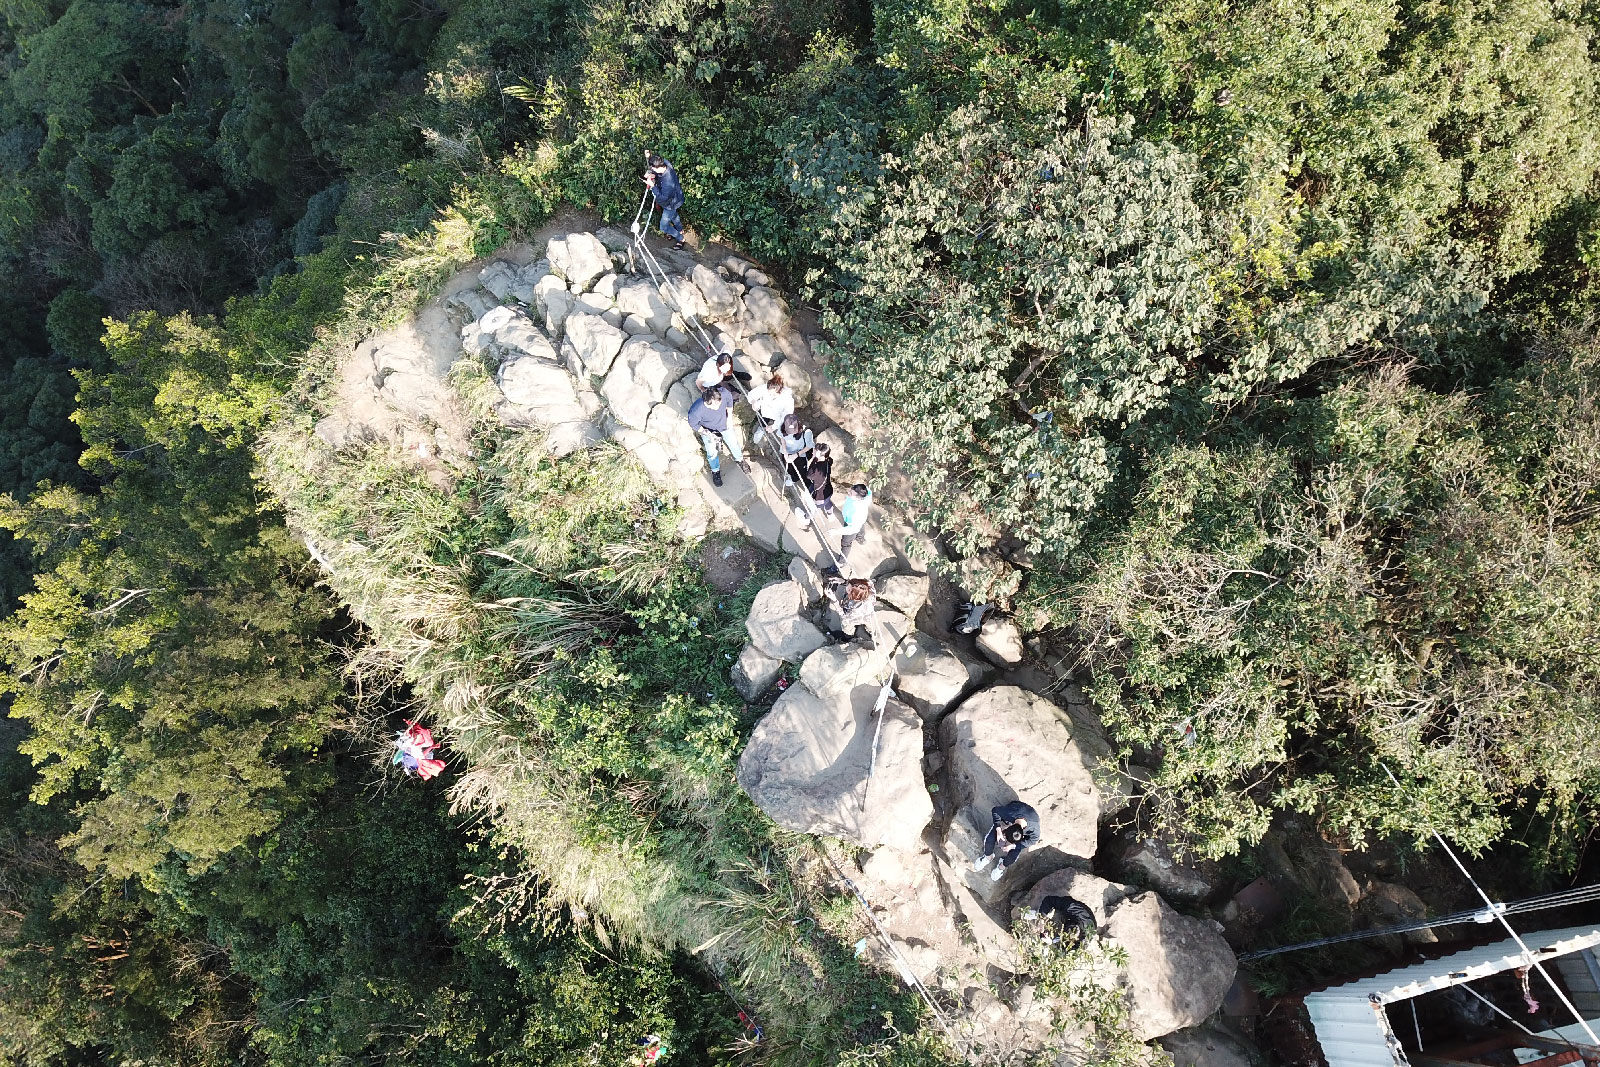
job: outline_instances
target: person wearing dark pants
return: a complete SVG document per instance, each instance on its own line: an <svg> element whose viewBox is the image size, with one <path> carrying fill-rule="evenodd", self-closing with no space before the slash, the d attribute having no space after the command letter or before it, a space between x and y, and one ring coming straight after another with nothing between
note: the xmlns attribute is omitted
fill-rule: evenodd
<svg viewBox="0 0 1600 1067"><path fill-rule="evenodd" d="M827 443L818 442L814 445L811 458L805 470L805 483L816 507L823 515L831 515L834 507L833 499L834 487L831 480L832 462ZM820 528L817 532L819 537L823 536L823 532Z"/></svg>
<svg viewBox="0 0 1600 1067"><path fill-rule="evenodd" d="M1018 800L992 809L992 826L985 838L983 854L973 865L974 871L981 871L995 860L995 868L989 878L998 882L1006 869L1016 861L1026 849L1039 842L1039 816L1030 805Z"/></svg>
<svg viewBox="0 0 1600 1067"><path fill-rule="evenodd" d="M654 153L647 153L647 168L643 178L661 212L660 229L662 234L674 240L676 249L683 249L683 233L679 220L679 213L685 201L683 189L673 166L662 157Z"/></svg>
<svg viewBox="0 0 1600 1067"><path fill-rule="evenodd" d="M788 487L795 482L805 483L805 472L813 452L815 441L811 429L803 424L798 415L790 414L781 423L779 441L782 448L785 470L784 486Z"/></svg>
<svg viewBox="0 0 1600 1067"><path fill-rule="evenodd" d="M857 483L846 492L838 505L840 518L842 523L840 556L847 559L851 549L856 541L863 537L871 506L872 494L868 486L863 483Z"/></svg>

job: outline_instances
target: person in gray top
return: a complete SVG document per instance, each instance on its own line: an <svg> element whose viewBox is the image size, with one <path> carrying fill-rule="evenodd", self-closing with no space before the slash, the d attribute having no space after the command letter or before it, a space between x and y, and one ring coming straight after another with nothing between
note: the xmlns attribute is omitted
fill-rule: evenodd
<svg viewBox="0 0 1600 1067"><path fill-rule="evenodd" d="M746 474L751 474L750 466L743 453L738 424L730 418L734 396L727 386L719 385L705 389L688 411L688 423L699 435L706 453L714 485L720 487L723 483L720 471L719 446L726 446L730 454Z"/></svg>

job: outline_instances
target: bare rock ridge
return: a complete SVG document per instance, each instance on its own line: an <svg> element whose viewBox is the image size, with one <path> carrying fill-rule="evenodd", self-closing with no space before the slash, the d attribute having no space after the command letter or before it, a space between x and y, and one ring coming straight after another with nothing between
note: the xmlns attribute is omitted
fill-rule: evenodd
<svg viewBox="0 0 1600 1067"><path fill-rule="evenodd" d="M832 643L820 569L831 561L817 533L794 516L779 473L745 437L752 475L724 460L721 487L712 484L698 439L685 422L702 353L684 313L746 354L742 366L759 382L780 370L804 412L815 394L836 399L782 296L753 264L732 255L710 264L686 253L658 252L671 274L661 286L634 266L628 234L606 228L554 235L539 248L519 247L456 280L410 324L363 341L341 367L340 407L316 431L334 449L383 438L399 442L439 481L470 454L469 424L448 372L460 358L475 360L492 376L488 405L504 426L537 434L556 457L611 441L630 452L683 511L680 533L693 539L713 529L737 530L768 550L791 555L787 577L759 591L746 622L748 641L730 670L737 691L757 705L790 679L757 724L738 764L738 781L758 806L785 829L843 839L854 845L861 886L911 972L943 997L964 1032L989 1048L1026 1053L1048 1047L1055 1019L1024 971L1012 930L1018 914L1055 892L1076 896L1093 910L1103 936L1127 950L1129 966L1095 979L1125 990L1136 1035L1146 1041L1196 1026L1217 1010L1234 977L1235 961L1216 924L1180 915L1164 898L1190 902L1205 894L1152 841L1117 855L1115 870L1130 871L1160 894L1096 877L1099 824L1125 804L1126 784L1103 768L1108 747L1086 702L1069 686L1062 703L1040 694L1025 665L1031 647L1013 620L993 615L971 640L937 634L929 570L906 553L908 544L932 545L878 508L847 569L877 586L876 648ZM1018 798L1040 811L1042 840L998 880L973 869L993 808ZM856 477L852 436L815 417L808 419L834 451L836 485ZM740 403L734 413L748 428L752 414ZM877 712L883 682L893 676L892 689ZM875 956L890 971L903 964Z"/></svg>

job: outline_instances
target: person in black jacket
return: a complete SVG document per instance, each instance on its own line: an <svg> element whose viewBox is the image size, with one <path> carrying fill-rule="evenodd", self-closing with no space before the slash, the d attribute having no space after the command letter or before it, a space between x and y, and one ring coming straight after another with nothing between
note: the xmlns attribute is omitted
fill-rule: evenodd
<svg viewBox="0 0 1600 1067"><path fill-rule="evenodd" d="M1091 937L1098 936L1098 922L1092 910L1071 896L1053 895L1042 898L1037 909L1038 916L1059 931L1059 942L1067 947L1075 947Z"/></svg>
<svg viewBox="0 0 1600 1067"><path fill-rule="evenodd" d="M996 860L994 871L990 875L991 880L998 881L1007 869L1026 849L1039 842L1039 818L1035 809L1019 800L992 809L992 826L985 838L983 855L972 865L976 872L986 868L992 860Z"/></svg>
<svg viewBox="0 0 1600 1067"><path fill-rule="evenodd" d="M660 229L662 234L674 240L676 249L682 250L684 236L679 219L679 212L686 200L676 170L667 160L654 153L647 153L647 166L643 179L661 210Z"/></svg>

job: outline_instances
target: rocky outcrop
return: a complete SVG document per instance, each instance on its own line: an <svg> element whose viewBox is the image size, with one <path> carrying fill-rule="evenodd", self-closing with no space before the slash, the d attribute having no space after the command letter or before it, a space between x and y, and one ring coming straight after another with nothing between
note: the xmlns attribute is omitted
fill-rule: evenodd
<svg viewBox="0 0 1600 1067"><path fill-rule="evenodd" d="M1094 912L1102 936L1127 953L1128 963L1115 979L1127 993L1134 1034L1144 1042L1200 1023L1217 1010L1234 979L1238 963L1215 923L1180 915L1155 894L1106 881L1084 871L1069 868L1048 875L1015 901L1018 910L1036 908L1046 896L1063 895L1079 900Z"/></svg>
<svg viewBox="0 0 1600 1067"><path fill-rule="evenodd" d="M746 624L751 644L767 656L777 660L798 663L826 644L827 639L815 625L800 615L802 592L800 586L790 580L771 584L760 591L753 602Z"/></svg>
<svg viewBox="0 0 1600 1067"><path fill-rule="evenodd" d="M928 722L934 722L981 684L991 671L989 667L961 653L948 643L923 634L904 646L896 661L897 677L896 692Z"/></svg>
<svg viewBox="0 0 1600 1067"><path fill-rule="evenodd" d="M1039 811L1041 840L1016 867L1023 878L1066 863L1088 864L1096 851L1101 794L1094 777L1095 757L1079 737L1083 727L1074 724L1065 711L1043 697L1014 686L1000 686L978 692L950 713L940 725L941 746L946 756L950 799L960 809L952 821L947 851L971 857L991 825L991 809L1021 798ZM975 889L987 893L988 877L980 874Z"/></svg>
<svg viewBox="0 0 1600 1067"><path fill-rule="evenodd" d="M1191 902L1198 902L1211 895L1215 888L1212 880L1201 869L1178 861L1168 843L1156 838L1141 838L1126 847L1118 858L1117 867L1121 876L1159 892L1168 899Z"/></svg>
<svg viewBox="0 0 1600 1067"><path fill-rule="evenodd" d="M985 658L1001 669L1011 669L1020 665L1024 657L1024 647L1019 627L1013 620L991 614L984 621L976 638L976 645Z"/></svg>
<svg viewBox="0 0 1600 1067"><path fill-rule="evenodd" d="M771 688L780 675L784 661L766 654L752 644L745 644L731 671L733 686L746 701L754 701Z"/></svg>
<svg viewBox="0 0 1600 1067"><path fill-rule="evenodd" d="M757 725L739 761L738 780L747 793L776 823L792 830L843 837L869 848L884 846L904 851L915 850L933 810L921 777L922 727L916 713L897 700L888 699L880 716L873 710L881 688L869 677L857 685L861 665L839 664L837 650L832 647L816 651L801 665L801 683L790 686Z"/></svg>

